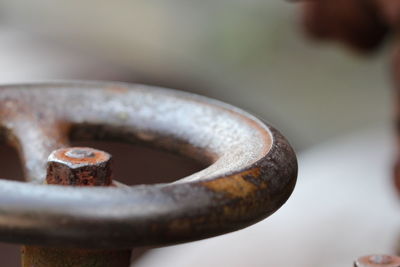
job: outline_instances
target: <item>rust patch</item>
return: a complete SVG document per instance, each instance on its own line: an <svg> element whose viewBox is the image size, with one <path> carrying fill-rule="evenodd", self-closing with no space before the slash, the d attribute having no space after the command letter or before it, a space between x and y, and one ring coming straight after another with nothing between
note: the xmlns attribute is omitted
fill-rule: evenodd
<svg viewBox="0 0 400 267"><path fill-rule="evenodd" d="M78 249L52 248L48 248L32 246L24 246L22 249L22 266L25 267L95 267L125 267L129 265L131 254L131 250L98 250Z"/></svg>
<svg viewBox="0 0 400 267"><path fill-rule="evenodd" d="M46 180L47 184L69 185L74 186L108 186L112 184L111 171L111 155L103 151L84 147L76 147L72 148L65 148L54 151L49 157Z"/></svg>
<svg viewBox="0 0 400 267"><path fill-rule="evenodd" d="M177 220L173 220L168 226L169 230L173 232L183 231L187 231L191 228L191 224L192 224L189 220L181 219L175 219Z"/></svg>
<svg viewBox="0 0 400 267"><path fill-rule="evenodd" d="M251 176L253 180L260 177L260 168L255 168L242 172L242 173L229 176L201 183L208 188L214 191L228 194L232 197L238 197L242 198L247 196L252 193L267 186L267 184L263 183L258 187L253 183L247 180L246 177Z"/></svg>

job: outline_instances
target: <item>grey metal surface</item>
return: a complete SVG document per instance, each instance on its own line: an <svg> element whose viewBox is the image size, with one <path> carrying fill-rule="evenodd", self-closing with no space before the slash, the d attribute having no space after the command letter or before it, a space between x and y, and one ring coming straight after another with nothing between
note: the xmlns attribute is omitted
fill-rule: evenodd
<svg viewBox="0 0 400 267"><path fill-rule="evenodd" d="M5 139L17 146L24 161L28 183L0 180L0 241L19 243L58 246L102 248L126 248L145 244L158 245L175 243L204 238L243 228L264 218L276 211L289 197L294 187L297 174L297 163L293 150L280 133L246 112L220 102L191 94L141 85L132 85L117 83L78 82L3 86L0 89L0 118ZM40 185L44 178L47 158L51 151L66 146L69 139L108 139L129 142L140 142L176 152L210 164L208 168L170 184L145 185L128 187L90 188L74 188Z"/></svg>

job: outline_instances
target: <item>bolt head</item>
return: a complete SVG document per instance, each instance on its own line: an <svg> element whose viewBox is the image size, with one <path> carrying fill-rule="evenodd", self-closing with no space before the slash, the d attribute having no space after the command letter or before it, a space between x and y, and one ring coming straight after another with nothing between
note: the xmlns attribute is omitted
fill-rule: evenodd
<svg viewBox="0 0 400 267"><path fill-rule="evenodd" d="M53 151L48 158L48 163L55 162L66 165L70 168L79 168L85 166L91 166L103 164L111 160L111 155L103 151L102 151L87 147L71 147L69 148L64 148Z"/></svg>
<svg viewBox="0 0 400 267"><path fill-rule="evenodd" d="M84 148L76 147L78 148L73 148L64 153L67 157L81 159L87 158L91 158L95 157L95 153L94 153L93 149Z"/></svg>
<svg viewBox="0 0 400 267"><path fill-rule="evenodd" d="M111 155L106 152L86 147L72 147L70 148L64 148L53 151L48 159L48 163L46 180L47 184L67 185L74 186L107 186L112 183L111 170Z"/></svg>
<svg viewBox="0 0 400 267"><path fill-rule="evenodd" d="M368 255L370 256L365 256L358 259L356 261L354 265L356 267L400 267L400 257L388 255Z"/></svg>

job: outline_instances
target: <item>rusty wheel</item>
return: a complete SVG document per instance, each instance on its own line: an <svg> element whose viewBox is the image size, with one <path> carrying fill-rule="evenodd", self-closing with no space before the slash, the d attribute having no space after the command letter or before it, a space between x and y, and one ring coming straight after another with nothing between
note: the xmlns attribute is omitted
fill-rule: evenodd
<svg viewBox="0 0 400 267"><path fill-rule="evenodd" d="M0 120L3 139L17 147L24 164L27 183L12 181L0 180L0 241L47 246L56 246L113 249L130 248L141 245L162 245L200 239L240 229L265 218L277 210L288 198L294 187L297 174L297 163L293 150L280 133L248 113L229 105L197 95L141 85L131 85L119 83L68 82L62 83L28 84L5 86L0 87ZM57 185L43 185L48 157L53 150L66 147L70 138L106 139L145 143L182 154L210 164L207 168L170 184L131 186L118 185L109 187L64 187Z"/></svg>

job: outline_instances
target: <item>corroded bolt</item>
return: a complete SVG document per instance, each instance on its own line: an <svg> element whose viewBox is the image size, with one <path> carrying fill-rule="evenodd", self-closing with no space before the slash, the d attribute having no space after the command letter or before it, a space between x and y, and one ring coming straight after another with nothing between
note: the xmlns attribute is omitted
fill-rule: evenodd
<svg viewBox="0 0 400 267"><path fill-rule="evenodd" d="M354 264L354 267L400 267L400 257L389 255L368 255L370 256L365 256L358 259L356 261Z"/></svg>
<svg viewBox="0 0 400 267"><path fill-rule="evenodd" d="M53 151L48 158L48 164L46 180L47 184L53 184L69 186L106 186L112 184L111 173L111 155L105 152L90 148L84 147L74 147L70 148L65 148ZM131 251L129 249L121 250L100 250L77 248L70 248L27 246L22 246L22 267L84 267L126 267L130 266Z"/></svg>
<svg viewBox="0 0 400 267"><path fill-rule="evenodd" d="M56 150L51 153L48 159L47 175L46 180L47 184L67 185L74 186L106 186L110 185L112 181L111 176L111 155L105 152L91 148L83 147L74 147L70 148L65 148Z"/></svg>

